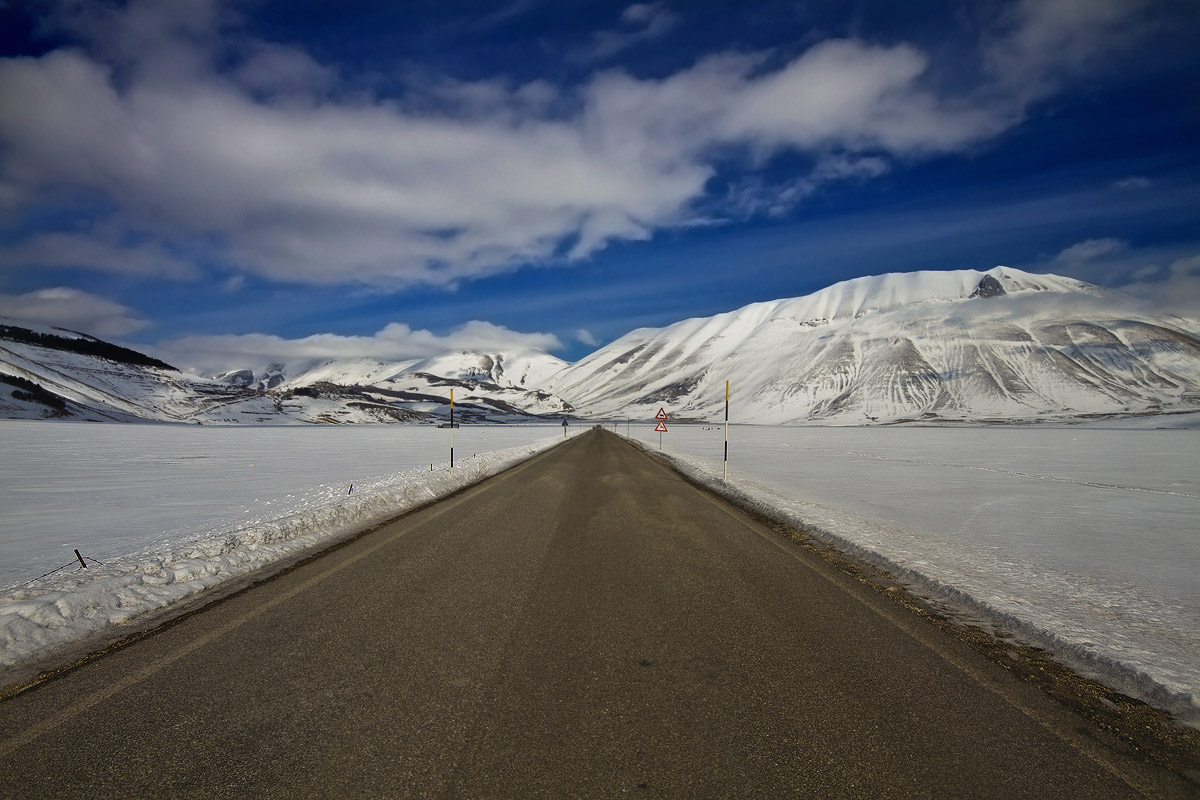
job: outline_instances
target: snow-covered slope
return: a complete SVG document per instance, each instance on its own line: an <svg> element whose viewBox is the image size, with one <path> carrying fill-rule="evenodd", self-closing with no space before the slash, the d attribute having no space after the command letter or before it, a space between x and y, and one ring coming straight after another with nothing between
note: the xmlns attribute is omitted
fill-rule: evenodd
<svg viewBox="0 0 1200 800"><path fill-rule="evenodd" d="M229 371L213 376L216 381L266 391L275 389L286 390L324 382L345 386L366 386L395 377L414 365L418 361L391 362L368 358L347 358L334 360L306 359L288 363L276 362L253 368L243 368Z"/></svg>
<svg viewBox="0 0 1200 800"><path fill-rule="evenodd" d="M284 419L274 401L260 393L212 381L198 379L170 369L128 363L94 355L0 338L0 416L11 418L71 418L102 421L275 422Z"/></svg>
<svg viewBox="0 0 1200 800"><path fill-rule="evenodd" d="M887 274L845 281L805 297L753 304L715 317L686 320L662 329L638 329L552 377L547 388L572 403L582 414L646 416L665 406L674 418L717 420L723 413L725 380L732 382L737 421L768 424L823 422L847 424L922 419L1020 421L1178 410L1200 406L1200 322L1150 315L1130 298L1070 279L999 267L985 272L973 270Z"/></svg>
<svg viewBox="0 0 1200 800"><path fill-rule="evenodd" d="M503 421L566 413L571 406L531 384L565 365L561 361L538 351L492 354L454 353L424 361L386 362L367 358L273 364L257 370L241 369L208 379L185 374L142 354L77 333L0 319L0 417L29 419L62 418L103 421L143 420L229 424L433 422L450 416L450 392L454 390L456 419L464 422Z"/></svg>
<svg viewBox="0 0 1200 800"><path fill-rule="evenodd" d="M405 369L405 373L424 373L452 379L477 381L515 388L541 388L549 377L566 367L567 363L546 353L530 349L491 353L480 353L460 351L445 354L419 362Z"/></svg>
<svg viewBox="0 0 1200 800"><path fill-rule="evenodd" d="M425 420L428 416L391 400L351 389L311 390L306 393L266 393L254 388L188 375L136 352L72 332L0 321L0 417L23 419L57 418L96 421L153 421L228 424L351 423Z"/></svg>
<svg viewBox="0 0 1200 800"><path fill-rule="evenodd" d="M241 369L214 376L217 381L289 397L288 403L297 402L295 396L314 387L324 396L352 388L384 402L401 403L412 410L428 413L448 414L450 389L454 389L456 408L465 419L499 419L503 417L552 415L572 411L571 406L540 388L548 377L566 367L566 362L537 350L518 349L491 353L456 351L422 360L392 362L370 359L307 360L290 363L274 363L254 369Z"/></svg>
<svg viewBox="0 0 1200 800"><path fill-rule="evenodd" d="M389 361L366 358L352 358L329 360L301 360L289 363L273 363L255 368L244 368L215 375L214 380L261 390L290 389L324 382L347 386L385 385L407 375L425 374L451 380L493 384L501 387L533 389L541 388L548 377L566 368L567 362L532 348L489 353L456 351L421 360Z"/></svg>

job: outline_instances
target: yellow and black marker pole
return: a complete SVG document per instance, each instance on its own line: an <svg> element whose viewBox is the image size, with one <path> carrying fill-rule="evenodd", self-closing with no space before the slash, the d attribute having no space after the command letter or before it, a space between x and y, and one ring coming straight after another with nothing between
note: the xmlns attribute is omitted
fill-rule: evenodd
<svg viewBox="0 0 1200 800"><path fill-rule="evenodd" d="M453 475L454 463L454 448L453 444L454 434L454 409L453 390L451 387L450 392L450 474Z"/></svg>
<svg viewBox="0 0 1200 800"><path fill-rule="evenodd" d="M729 380L726 381L725 404L725 430L724 453L723 476L723 481L727 482L728 466L728 436L729 414Z"/></svg>

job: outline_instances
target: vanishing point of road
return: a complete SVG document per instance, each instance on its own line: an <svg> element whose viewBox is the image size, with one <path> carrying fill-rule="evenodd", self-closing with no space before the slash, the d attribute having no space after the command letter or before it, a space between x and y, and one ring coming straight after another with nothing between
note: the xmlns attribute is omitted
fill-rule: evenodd
<svg viewBox="0 0 1200 800"><path fill-rule="evenodd" d="M1193 796L1195 786L1106 742L1093 726L926 621L700 489L616 436L596 429L437 504L419 510L0 703L0 797L431 797L435 798L780 797L1005 797L1103 798Z"/></svg>

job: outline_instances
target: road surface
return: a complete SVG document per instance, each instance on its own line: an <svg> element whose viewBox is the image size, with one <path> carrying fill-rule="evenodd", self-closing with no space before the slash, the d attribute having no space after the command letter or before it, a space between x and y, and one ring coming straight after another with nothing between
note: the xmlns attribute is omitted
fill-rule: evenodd
<svg viewBox="0 0 1200 800"><path fill-rule="evenodd" d="M1120 751L1085 722L938 629L706 494L613 434L595 430L446 500L396 521L0 704L0 795L8 797L588 797L1087 797L1192 796L1196 786Z"/></svg>

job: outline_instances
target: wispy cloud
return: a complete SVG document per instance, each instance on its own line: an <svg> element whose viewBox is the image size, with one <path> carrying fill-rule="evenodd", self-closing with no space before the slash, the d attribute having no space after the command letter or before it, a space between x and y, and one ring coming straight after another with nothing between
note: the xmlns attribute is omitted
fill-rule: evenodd
<svg viewBox="0 0 1200 800"><path fill-rule="evenodd" d="M1082 241L1065 248L1055 257L1055 261L1062 264L1075 265L1096 260L1125 250L1128 246L1127 242L1114 238L1096 238Z"/></svg>
<svg viewBox="0 0 1200 800"><path fill-rule="evenodd" d="M1003 90L1024 102L1040 99L1056 91L1067 82L1095 68L1097 64L1147 35L1150 29L1150 14L1155 6L1154 0L1021 0L1010 7L1000 25L989 35L984 51L985 65Z"/></svg>
<svg viewBox="0 0 1200 800"><path fill-rule="evenodd" d="M575 333L575 338L582 344L593 347L597 346L599 343L595 336L590 331L580 328Z"/></svg>
<svg viewBox="0 0 1200 800"><path fill-rule="evenodd" d="M1120 190L1139 190L1149 188L1153 186L1153 182L1142 176L1131 176L1117 180L1112 183L1113 188Z"/></svg>
<svg viewBox="0 0 1200 800"><path fill-rule="evenodd" d="M171 253L159 243L141 241L131 238L123 240L112 226L104 226L106 230L95 229L83 232L35 234L12 246L0 249L0 267L31 268L81 268L128 275L153 276L181 279L196 277L200 271L189 262Z"/></svg>
<svg viewBox="0 0 1200 800"><path fill-rule="evenodd" d="M663 2L651 2L631 5L624 10L619 19L620 26L612 30L597 32L587 45L573 52L572 58L577 61L590 62L608 59L633 46L662 37L677 26L679 19L678 15L670 11Z"/></svg>
<svg viewBox="0 0 1200 800"><path fill-rule="evenodd" d="M1149 264L1133 272L1128 283L1120 286L1122 292L1148 301L1157 310L1176 314L1191 319L1200 325L1200 253L1175 260L1164 267Z"/></svg>

